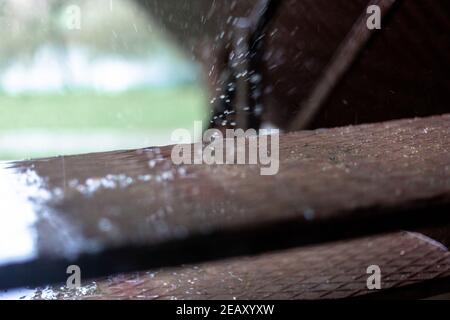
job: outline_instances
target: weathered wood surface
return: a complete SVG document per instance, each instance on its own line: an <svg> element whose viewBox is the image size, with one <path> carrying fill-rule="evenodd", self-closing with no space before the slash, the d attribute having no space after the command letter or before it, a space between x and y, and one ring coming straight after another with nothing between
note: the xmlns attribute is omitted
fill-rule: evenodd
<svg viewBox="0 0 450 320"><path fill-rule="evenodd" d="M426 237L416 233L399 232L392 234L372 237L270 253L257 256L227 259L223 261L185 266L177 268L166 268L144 272L116 275L86 283L78 290L68 290L59 286L54 286L44 289L38 289L28 298L37 299L62 299L89 300L93 299L184 300L207 299L211 300L256 299L294 299L303 300L360 298L391 299L422 299L449 292L450 288L450 254L446 248ZM367 285L367 268L372 265L378 265L382 273L382 281L381 290L368 290Z"/></svg>
<svg viewBox="0 0 450 320"><path fill-rule="evenodd" d="M3 256L0 260L0 287L40 284L47 282L65 280L67 264L81 265L85 277L98 276L124 271L161 267L261 252L375 233L450 222L450 114L445 116L289 134L280 137L280 173L274 176L261 176L258 166L214 166L198 165L178 167L173 165L169 157L171 148L104 153L12 163L1 173L17 177L36 215L34 253L28 262L13 263ZM18 215L13 206L2 206L10 209L0 212L0 223L6 222L14 215ZM0 202L5 203L11 200L0 194Z"/></svg>

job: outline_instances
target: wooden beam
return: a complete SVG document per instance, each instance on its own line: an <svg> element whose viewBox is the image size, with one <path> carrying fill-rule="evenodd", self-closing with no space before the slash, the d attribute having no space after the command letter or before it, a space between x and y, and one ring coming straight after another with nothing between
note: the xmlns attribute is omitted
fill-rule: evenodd
<svg viewBox="0 0 450 320"><path fill-rule="evenodd" d="M432 226L450 222L450 115L435 117L289 134L280 137L280 172L274 176L261 176L259 166L209 166L205 165L175 166L170 159L171 147L93 154L13 163L1 172L17 178L21 195L32 205L36 218L33 230L35 237L33 253L28 259L19 263L0 253L0 287L34 285L67 279L65 271L69 264L78 264L87 278L118 272L138 270L250 254L403 229ZM7 212L0 212L0 224L19 214L11 204ZM0 193L0 201L5 204L12 200Z"/></svg>
<svg viewBox="0 0 450 320"><path fill-rule="evenodd" d="M450 252L434 241L420 234L408 232L399 232L394 234L372 236L353 240L298 248L255 256L233 258L220 261L172 268L153 270L137 273L121 274L84 282L82 290L70 290L59 285L47 287L45 291L37 290L30 298L39 300L48 298L49 293L54 298L65 300L113 300L122 299L145 300L190 300L194 299L211 300L273 300L294 299L299 300L342 299L424 299L448 292L450 287ZM367 285L367 267L374 265L380 266L382 277L381 290L368 290Z"/></svg>

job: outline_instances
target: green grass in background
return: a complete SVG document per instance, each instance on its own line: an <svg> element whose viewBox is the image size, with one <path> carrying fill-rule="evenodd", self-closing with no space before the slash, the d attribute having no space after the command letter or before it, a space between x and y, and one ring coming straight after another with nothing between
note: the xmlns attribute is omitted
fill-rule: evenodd
<svg viewBox="0 0 450 320"><path fill-rule="evenodd" d="M106 132L112 135L129 135L135 133L151 135L161 133L166 133L177 128L191 128L194 121L205 120L207 116L205 95L200 87L192 86L171 88L137 90L116 94L106 95L93 92L70 92L62 94L33 94L14 96L0 94L0 139L25 132L44 132L53 135L63 132L79 133L100 132ZM4 160L57 155L44 147L40 150L31 152L24 147L23 152L19 145L19 151L4 150L0 149L0 159ZM67 154L80 151L67 149Z"/></svg>
<svg viewBox="0 0 450 320"><path fill-rule="evenodd" d="M88 128L124 130L125 129L140 130L177 128L190 124L195 120L201 120L205 118L205 103L204 96L200 88L194 87L183 87L177 88L138 90L117 94L106 95L89 92L83 92L59 94L46 94L11 96L0 95L0 131L40 128L51 130L66 129L84 129Z"/></svg>

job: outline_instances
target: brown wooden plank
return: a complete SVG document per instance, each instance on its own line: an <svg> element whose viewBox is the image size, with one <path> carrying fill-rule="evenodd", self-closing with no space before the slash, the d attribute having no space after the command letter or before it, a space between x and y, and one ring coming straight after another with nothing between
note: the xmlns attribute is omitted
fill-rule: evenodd
<svg viewBox="0 0 450 320"><path fill-rule="evenodd" d="M191 300L204 299L211 300L224 299L228 300L265 299L304 299L383 298L406 299L431 297L448 291L450 287L450 254L447 249L438 243L418 233L400 232L392 234L293 249L256 256L227 259L223 261L185 266L177 268L165 268L143 272L117 275L85 282L79 290L72 290L59 286L53 286L31 290L27 293L26 298L38 300L57 299L68 300L119 299L154 300ZM381 290L371 290L367 289L367 267L377 265L381 272Z"/></svg>
<svg viewBox="0 0 450 320"><path fill-rule="evenodd" d="M66 265L75 263L81 266L86 277L228 257L358 236L373 233L450 222L450 114L445 116L289 134L281 137L281 162L279 175L261 176L258 166L174 166L169 158L171 148L116 152L56 158L14 163L2 171L2 177L20 181L11 185L11 189L21 187L21 195L28 199L36 216L34 227L37 236L27 260L17 263L1 251L0 270L0 287L40 284L65 279ZM2 205L0 223L8 223L16 212L13 206ZM9 203L11 194L0 194L1 203Z"/></svg>
<svg viewBox="0 0 450 320"><path fill-rule="evenodd" d="M74 292L61 291L54 287L56 295L66 299L76 298L87 299L160 299L164 300L213 299L243 300L248 299L295 299L304 300L358 298L390 298L397 299L426 298L450 290L450 254L447 249L421 234L401 232L393 234L312 246L256 256L230 259L218 262L115 276L97 280L91 287L97 289L78 298ZM381 290L368 290L367 285L367 268L372 265L380 266L382 278Z"/></svg>

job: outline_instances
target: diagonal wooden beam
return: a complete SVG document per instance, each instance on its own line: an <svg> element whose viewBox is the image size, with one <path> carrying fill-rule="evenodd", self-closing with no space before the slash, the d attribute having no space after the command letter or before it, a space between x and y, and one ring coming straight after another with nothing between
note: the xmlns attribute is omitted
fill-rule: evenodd
<svg viewBox="0 0 450 320"><path fill-rule="evenodd" d="M298 114L294 119L290 127L291 132L305 129L320 111L338 84L357 60L362 51L365 49L378 30L368 30L367 23L368 16L365 10L355 23L349 33L336 51L329 64L308 97L303 103ZM369 0L367 8L372 5L377 5L383 18L391 12L397 0Z"/></svg>

